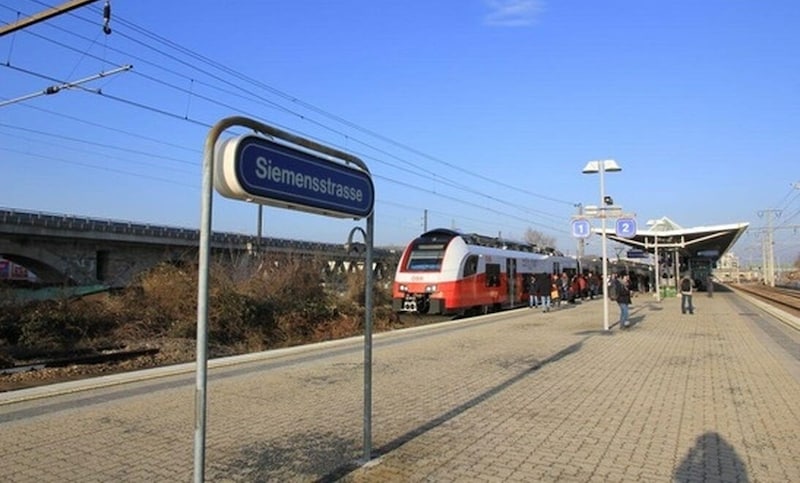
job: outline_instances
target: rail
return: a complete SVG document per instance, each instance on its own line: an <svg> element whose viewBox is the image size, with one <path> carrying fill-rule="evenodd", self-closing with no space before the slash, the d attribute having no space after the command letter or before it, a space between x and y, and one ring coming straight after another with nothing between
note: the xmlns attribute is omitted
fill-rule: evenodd
<svg viewBox="0 0 800 483"><path fill-rule="evenodd" d="M796 317L800 317L800 290L784 287L773 287L757 284L736 284L731 287L746 293L780 309Z"/></svg>

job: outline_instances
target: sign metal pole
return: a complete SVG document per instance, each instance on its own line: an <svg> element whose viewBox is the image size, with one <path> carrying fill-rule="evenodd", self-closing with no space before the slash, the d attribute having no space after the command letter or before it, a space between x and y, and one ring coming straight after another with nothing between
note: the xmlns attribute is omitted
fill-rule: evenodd
<svg viewBox="0 0 800 483"><path fill-rule="evenodd" d="M367 461L371 454L371 376L373 220L374 189L367 165L357 157L242 116L233 116L221 120L210 129L205 141L202 171L201 216L198 269L196 377L194 427L194 451L193 482L200 483L204 481L207 402L207 351L210 248L213 192L214 186L224 196L247 201L252 201L337 217L359 219L367 216L366 292L365 349L364 454ZM315 187L320 188L319 183L327 183L325 190L320 189L314 193L331 192L330 185L334 183L349 196L344 200L331 200L321 196L309 198L308 193L298 193L291 191L277 191L267 183L270 172L281 182L282 171L267 170L270 161L264 153L269 153L299 172L323 178ZM245 126L255 131L356 166L356 170L342 164L313 156L285 145L276 145L265 138L245 137L232 146L242 149L229 158L224 151L221 161L222 173L215 173L215 153L219 136L231 126ZM238 185L239 177L230 175L238 169L240 174L249 175L246 186Z"/></svg>

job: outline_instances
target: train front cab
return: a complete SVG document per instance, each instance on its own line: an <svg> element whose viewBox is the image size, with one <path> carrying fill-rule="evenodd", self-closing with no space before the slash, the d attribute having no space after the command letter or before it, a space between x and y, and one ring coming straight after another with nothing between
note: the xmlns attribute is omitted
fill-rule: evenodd
<svg viewBox="0 0 800 483"><path fill-rule="evenodd" d="M457 234L442 230L435 230L424 234L411 242L404 251L399 264L393 285L392 305L394 312L404 312L424 314L440 314L445 312L444 301L440 296L443 285L441 274L446 249L450 242Z"/></svg>
<svg viewBox="0 0 800 483"><path fill-rule="evenodd" d="M434 315L459 315L485 313L505 308L513 290L519 283L508 283L509 278L499 263L488 263L483 266L483 271L478 268L481 259L479 255L469 255L460 266L458 278L451 280L440 280L436 282L410 283L394 282L393 310L397 312L409 312Z"/></svg>

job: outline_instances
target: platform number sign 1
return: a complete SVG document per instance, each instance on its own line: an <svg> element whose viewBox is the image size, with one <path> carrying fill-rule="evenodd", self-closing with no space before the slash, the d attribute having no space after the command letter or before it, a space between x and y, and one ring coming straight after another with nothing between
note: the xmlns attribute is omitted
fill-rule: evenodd
<svg viewBox="0 0 800 483"><path fill-rule="evenodd" d="M579 238L587 238L591 234L590 225L589 221L585 219L577 219L572 221L572 233L574 237Z"/></svg>
<svg viewBox="0 0 800 483"><path fill-rule="evenodd" d="M616 220L616 228L615 232L617 236L624 238L632 238L636 235L637 227L635 219L631 218L627 218L623 217Z"/></svg>

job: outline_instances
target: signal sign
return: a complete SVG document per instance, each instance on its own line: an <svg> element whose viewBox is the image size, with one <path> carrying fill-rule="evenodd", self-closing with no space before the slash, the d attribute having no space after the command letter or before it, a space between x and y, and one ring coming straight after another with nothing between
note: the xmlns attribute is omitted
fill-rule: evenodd
<svg viewBox="0 0 800 483"><path fill-rule="evenodd" d="M572 221L572 233L574 237L579 238L587 238L591 233L591 227L589 221L585 219L577 219Z"/></svg>
<svg viewBox="0 0 800 483"><path fill-rule="evenodd" d="M616 220L616 235L623 238L632 238L636 235L637 227L635 219L631 218L620 218Z"/></svg>

